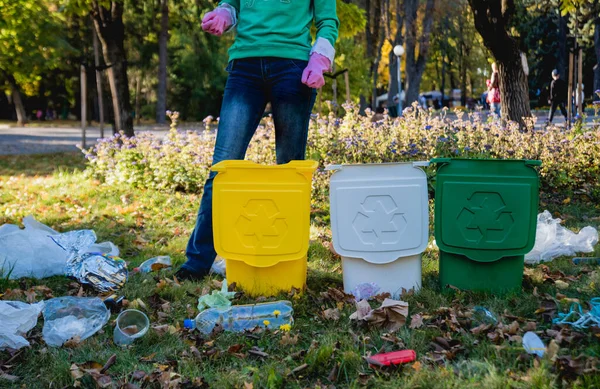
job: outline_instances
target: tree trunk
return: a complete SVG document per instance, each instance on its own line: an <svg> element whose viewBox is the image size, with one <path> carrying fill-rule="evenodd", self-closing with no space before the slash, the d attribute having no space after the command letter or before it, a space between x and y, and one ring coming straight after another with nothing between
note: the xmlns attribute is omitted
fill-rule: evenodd
<svg viewBox="0 0 600 389"><path fill-rule="evenodd" d="M415 101L417 101L421 82L427 59L430 43L430 36L433 24L433 16L435 5L435 0L427 0L422 22L422 31L417 41L417 32L418 28L417 17L420 0L404 0L405 17L406 47L406 61L405 65L406 73L406 98L406 106L410 106ZM418 56L416 54L417 42L419 51Z"/></svg>
<svg viewBox="0 0 600 389"><path fill-rule="evenodd" d="M566 79L568 53L567 52L567 21L565 17L559 14L559 25L558 48L558 54L557 69L562 79Z"/></svg>
<svg viewBox="0 0 600 389"><path fill-rule="evenodd" d="M115 125L114 129L116 132L123 131L125 135L130 137L134 135L127 71L127 63L124 45L124 37L125 35L122 17L123 13L123 4L119 1L112 1L110 10L100 6L98 1L93 0L91 14L93 18L95 27L102 46L103 55L108 68L107 72L112 98Z"/></svg>
<svg viewBox="0 0 600 389"><path fill-rule="evenodd" d="M475 27L483 39L485 45L492 53L498 65L500 77L501 115L505 118L519 123L522 127L525 123L524 118L531 116L527 79L523 69L519 47L516 39L508 34L509 21L515 10L514 2L510 0L468 0L474 15Z"/></svg>
<svg viewBox="0 0 600 389"><path fill-rule="evenodd" d="M600 96L594 91L600 91L600 16L595 21L594 46L596 57L596 64L594 67L594 89L593 87L594 95L594 101L600 101Z"/></svg>
<svg viewBox="0 0 600 389"><path fill-rule="evenodd" d="M141 84L143 76L143 71L140 70L140 72L136 80L135 109L135 113L136 121L137 125L140 125L141 121L141 112L140 114L141 106Z"/></svg>
<svg viewBox="0 0 600 389"><path fill-rule="evenodd" d="M158 124L164 124L166 121L167 75L167 51L169 20L168 0L161 0L161 28L158 41L159 55L158 85L157 92L156 119Z"/></svg>
<svg viewBox="0 0 600 389"><path fill-rule="evenodd" d="M14 105L17 118L17 124L22 127L27 121L27 116L25 108L22 99L21 95L20 90L16 81L12 74L5 73L5 76L8 82L11 89L11 94Z"/></svg>

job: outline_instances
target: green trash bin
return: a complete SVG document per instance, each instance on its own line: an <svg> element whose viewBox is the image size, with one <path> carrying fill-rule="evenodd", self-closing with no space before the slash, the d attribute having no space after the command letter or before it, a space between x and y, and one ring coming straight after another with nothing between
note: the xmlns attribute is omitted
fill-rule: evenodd
<svg viewBox="0 0 600 389"><path fill-rule="evenodd" d="M521 289L525 256L534 247L539 199L539 177L535 167L541 165L541 161L478 159L451 159L441 158L430 161L437 164L435 203L435 239L440 251L440 282L443 290L451 285L461 289L498 293Z"/></svg>

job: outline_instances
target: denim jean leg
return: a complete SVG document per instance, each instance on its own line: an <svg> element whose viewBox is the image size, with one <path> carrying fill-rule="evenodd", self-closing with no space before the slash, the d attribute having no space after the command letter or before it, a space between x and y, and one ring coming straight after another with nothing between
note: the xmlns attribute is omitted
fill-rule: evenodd
<svg viewBox="0 0 600 389"><path fill-rule="evenodd" d="M310 88L301 82L303 69L307 66L307 61L278 59L271 64L270 93L273 111L273 117L275 128L277 164L283 164L295 160L303 160L305 156L310 117L316 98L316 90Z"/></svg>
<svg viewBox="0 0 600 389"><path fill-rule="evenodd" d="M260 60L236 60L230 70L229 78L226 85L213 158L213 164L226 160L244 159L248 145L259 123L266 106L266 93L261 73ZM204 186L204 191L199 210L195 227L189 239L186 251L187 261L182 267L193 272L204 272L209 270L213 263L216 256L213 238L212 211L212 189L215 172L211 172Z"/></svg>

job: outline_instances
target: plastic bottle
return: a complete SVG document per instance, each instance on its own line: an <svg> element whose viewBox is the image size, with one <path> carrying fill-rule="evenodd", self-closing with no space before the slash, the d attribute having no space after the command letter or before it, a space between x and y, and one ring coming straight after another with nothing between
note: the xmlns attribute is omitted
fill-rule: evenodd
<svg viewBox="0 0 600 389"><path fill-rule="evenodd" d="M155 270L159 270L163 268L171 267L171 258L168 256L158 256L149 259L145 261L138 267L134 268L134 271L137 272L149 273Z"/></svg>
<svg viewBox="0 0 600 389"><path fill-rule="evenodd" d="M225 308L212 308L200 312L194 320L188 319L184 321L184 327L190 329L196 328L204 334L210 334L218 323L223 326L224 331L241 332L258 327L262 327L272 329L278 329L283 325L291 325L293 322L293 308L291 302L287 301L277 301L277 302L243 305L238 305Z"/></svg>

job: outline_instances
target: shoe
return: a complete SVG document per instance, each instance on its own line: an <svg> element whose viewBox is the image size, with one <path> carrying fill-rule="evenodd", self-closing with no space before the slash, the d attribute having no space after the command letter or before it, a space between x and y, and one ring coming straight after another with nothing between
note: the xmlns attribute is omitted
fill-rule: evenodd
<svg viewBox="0 0 600 389"><path fill-rule="evenodd" d="M193 272L188 269L184 268L180 268L175 274L175 276L178 280L183 281L187 280L190 281L200 281L204 279L209 273L209 271L208 270L204 270L199 272Z"/></svg>

